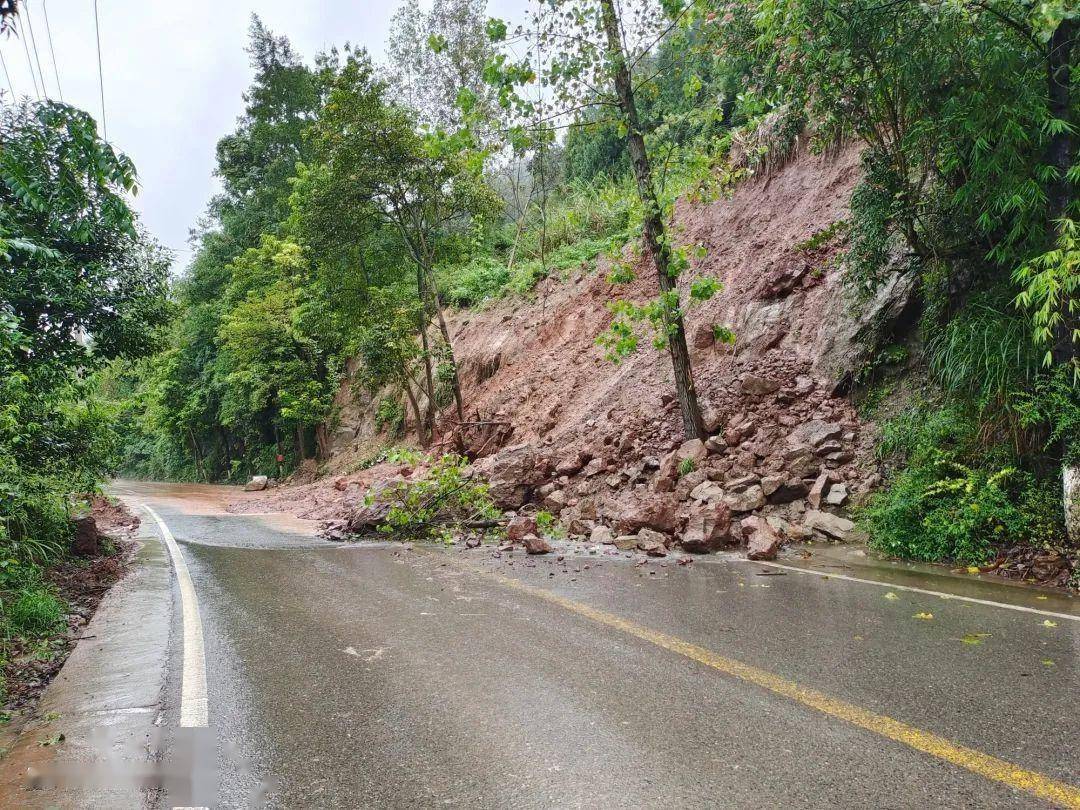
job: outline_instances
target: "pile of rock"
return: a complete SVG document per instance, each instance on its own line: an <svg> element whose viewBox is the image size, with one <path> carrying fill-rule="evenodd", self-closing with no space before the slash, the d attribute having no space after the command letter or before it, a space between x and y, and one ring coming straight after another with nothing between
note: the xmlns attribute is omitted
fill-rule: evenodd
<svg viewBox="0 0 1080 810"><path fill-rule="evenodd" d="M855 538L855 526L843 513L844 508L867 492L876 482L855 464L860 448L854 414L820 405L826 398L808 377L798 377L788 386L750 373L740 378L744 398L756 405L712 426L710 438L668 444L667 452L655 452L635 426L603 434L589 444L577 443L555 452L544 446L517 445L478 462L478 468L487 476L495 502L504 509L518 510L527 503L558 516L572 537L661 557L675 548L703 554L731 545L745 545L751 559L773 558L783 542L812 539L848 540ZM534 526L515 542L539 535ZM791 413L806 413L809 418L794 420Z"/></svg>

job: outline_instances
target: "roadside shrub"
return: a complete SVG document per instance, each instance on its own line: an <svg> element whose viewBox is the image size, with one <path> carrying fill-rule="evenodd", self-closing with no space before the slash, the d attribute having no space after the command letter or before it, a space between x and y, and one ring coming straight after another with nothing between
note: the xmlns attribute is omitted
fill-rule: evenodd
<svg viewBox="0 0 1080 810"><path fill-rule="evenodd" d="M986 446L979 440L980 422L970 411L957 405L921 403L884 424L877 454L901 467L891 478L887 487L873 496L856 514L861 526L869 533L871 546L891 555L927 561L955 561L966 565L989 561L1003 546L1036 542L1055 542L1062 537L1060 506L1054 502L1055 481L1039 478L1014 466L1012 452L1003 445Z"/></svg>
<svg viewBox="0 0 1080 810"><path fill-rule="evenodd" d="M435 461L420 480L396 482L365 500L367 506L383 505L388 509L379 531L404 537L423 538L449 537L456 532L468 532L484 528L500 515L489 494L487 484L475 479L467 460L454 454L447 454Z"/></svg>
<svg viewBox="0 0 1080 810"><path fill-rule="evenodd" d="M565 529L558 523L557 519L552 513L545 510L539 510L536 515L536 520L538 529L541 535L554 538L561 539L565 537L566 533Z"/></svg>
<svg viewBox="0 0 1080 810"><path fill-rule="evenodd" d="M972 468L942 459L936 465L919 465L903 470L888 490L872 498L863 512L863 521L876 548L893 555L928 561L951 560L965 564L983 563L994 556L995 548L1005 543L1015 543L1027 540L1032 526L1020 505L1020 493L1030 486L1030 478L1009 467L992 472Z"/></svg>
<svg viewBox="0 0 1080 810"><path fill-rule="evenodd" d="M64 623L65 605L48 588L41 586L21 592L12 604L7 618L11 631L19 635L35 638L45 637L60 632Z"/></svg>

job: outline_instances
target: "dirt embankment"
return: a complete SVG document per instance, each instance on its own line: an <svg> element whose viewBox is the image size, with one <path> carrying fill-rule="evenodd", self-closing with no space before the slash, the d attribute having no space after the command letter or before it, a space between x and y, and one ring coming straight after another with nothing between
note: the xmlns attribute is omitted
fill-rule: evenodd
<svg viewBox="0 0 1080 810"><path fill-rule="evenodd" d="M840 392L866 355L865 334L901 315L905 290L899 284L857 307L844 295L837 258L840 246L827 229L847 217L850 194L860 176L858 149L850 148L828 157L801 155L768 175L744 180L731 199L698 205L682 202L676 216L677 239L704 246L706 254L679 283L707 274L723 282L723 292L686 315L695 379L712 437L707 443L683 443L668 356L647 346L618 365L605 360L595 338L612 323L608 303L620 297L643 301L654 293L655 271L643 263L633 284L610 286L605 263L541 283L530 300L504 300L453 316L451 328L470 417L492 424L468 438L500 506L523 512L543 508L558 515L570 534L630 546L706 550L733 541L775 547L781 540L812 536L849 537L853 529L841 511L877 482L868 457L874 436ZM348 519L374 479L411 471L385 464L353 474L348 469L373 445L372 402L355 399L346 384L337 397L342 416L327 477L307 484L277 489L233 507L238 511L280 509L314 519ZM713 325L728 327L737 337L734 346L715 341Z"/></svg>

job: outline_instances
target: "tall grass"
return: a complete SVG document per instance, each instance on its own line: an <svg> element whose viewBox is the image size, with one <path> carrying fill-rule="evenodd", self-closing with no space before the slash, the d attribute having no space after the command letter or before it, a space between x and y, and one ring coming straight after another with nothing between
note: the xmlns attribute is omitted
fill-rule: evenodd
<svg viewBox="0 0 1080 810"><path fill-rule="evenodd" d="M942 388L975 404L982 413L988 415L1004 413L1012 396L1030 386L1039 368L1038 358L1025 320L1020 314L1009 311L999 295L990 294L973 299L928 341L930 369Z"/></svg>

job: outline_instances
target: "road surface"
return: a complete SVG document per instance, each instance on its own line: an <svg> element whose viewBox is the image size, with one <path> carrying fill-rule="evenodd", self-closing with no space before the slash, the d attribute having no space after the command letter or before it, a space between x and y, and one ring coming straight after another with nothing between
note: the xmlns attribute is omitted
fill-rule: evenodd
<svg viewBox="0 0 1080 810"><path fill-rule="evenodd" d="M688 565L581 552L562 559L398 544L335 544L317 540L302 522L223 513L217 489L123 483L116 489L158 536L170 533L190 580L187 589L173 559L171 630L160 718L166 762L186 743L181 725L208 723L221 769L214 807L358 807L1021 807L1080 806L1080 611L1074 600L1013 587L911 575L876 584L887 572L835 566L803 571L714 556ZM144 794L149 804L172 806L173 795ZM196 621L203 650L193 650Z"/></svg>

